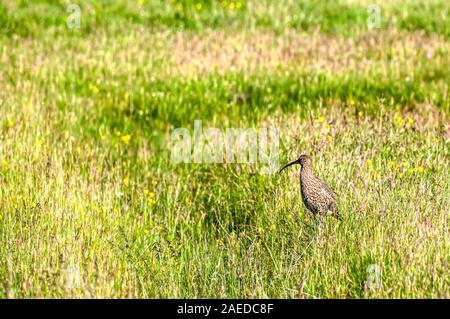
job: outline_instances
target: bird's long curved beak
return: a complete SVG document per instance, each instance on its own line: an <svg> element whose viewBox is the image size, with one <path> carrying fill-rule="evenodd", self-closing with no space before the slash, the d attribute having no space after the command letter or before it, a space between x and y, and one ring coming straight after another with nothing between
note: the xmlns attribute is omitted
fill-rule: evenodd
<svg viewBox="0 0 450 319"><path fill-rule="evenodd" d="M290 163L289 163L282 168L279 172L280 173L286 168L290 166L298 163L298 160L296 160L294 161Z"/></svg>

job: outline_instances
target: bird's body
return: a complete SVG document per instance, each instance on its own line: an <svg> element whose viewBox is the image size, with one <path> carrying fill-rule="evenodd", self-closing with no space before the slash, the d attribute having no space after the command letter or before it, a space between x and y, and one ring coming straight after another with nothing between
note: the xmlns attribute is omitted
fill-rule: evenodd
<svg viewBox="0 0 450 319"><path fill-rule="evenodd" d="M289 166L297 163L301 165L300 178L300 185L302 198L303 202L309 211L315 215L333 215L338 218L339 218L336 200L336 196L332 190L319 178L313 173L312 166L312 159L307 155L301 155L299 159L284 166L282 170Z"/></svg>

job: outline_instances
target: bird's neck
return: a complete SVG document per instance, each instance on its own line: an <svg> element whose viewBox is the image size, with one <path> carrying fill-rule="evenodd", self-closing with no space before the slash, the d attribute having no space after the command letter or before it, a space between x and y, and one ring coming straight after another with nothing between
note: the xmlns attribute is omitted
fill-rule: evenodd
<svg viewBox="0 0 450 319"><path fill-rule="evenodd" d="M300 174L303 175L307 175L312 174L312 170L311 166L307 165L305 165L301 167L301 171Z"/></svg>
<svg viewBox="0 0 450 319"><path fill-rule="evenodd" d="M302 190L302 192L305 186L306 188L310 184L312 180L314 175L313 176L312 168L309 166L304 166L301 168L300 175L300 182Z"/></svg>

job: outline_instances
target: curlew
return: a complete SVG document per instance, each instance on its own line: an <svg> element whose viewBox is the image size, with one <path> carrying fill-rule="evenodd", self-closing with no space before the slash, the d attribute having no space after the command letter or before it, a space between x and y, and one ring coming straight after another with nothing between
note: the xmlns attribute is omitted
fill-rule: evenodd
<svg viewBox="0 0 450 319"><path fill-rule="evenodd" d="M303 202L309 211L315 215L332 215L339 219L338 209L336 199L336 194L318 177L313 173L311 156L306 155L301 155L298 159L284 166L280 171L280 173L286 168L297 163L301 165L300 176L300 185L302 198Z"/></svg>

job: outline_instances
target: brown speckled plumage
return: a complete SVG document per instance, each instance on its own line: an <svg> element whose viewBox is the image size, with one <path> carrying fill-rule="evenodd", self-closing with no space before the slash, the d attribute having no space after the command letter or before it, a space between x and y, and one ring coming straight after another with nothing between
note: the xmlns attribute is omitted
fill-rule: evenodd
<svg viewBox="0 0 450 319"><path fill-rule="evenodd" d="M314 175L312 168L312 161L310 156L306 155L301 155L297 160L286 165L280 170L280 172L287 167L296 164L301 164L300 179L301 193L303 202L309 211L310 211L314 214L325 215L333 215L339 219L338 209L336 201L336 194L320 179Z"/></svg>

